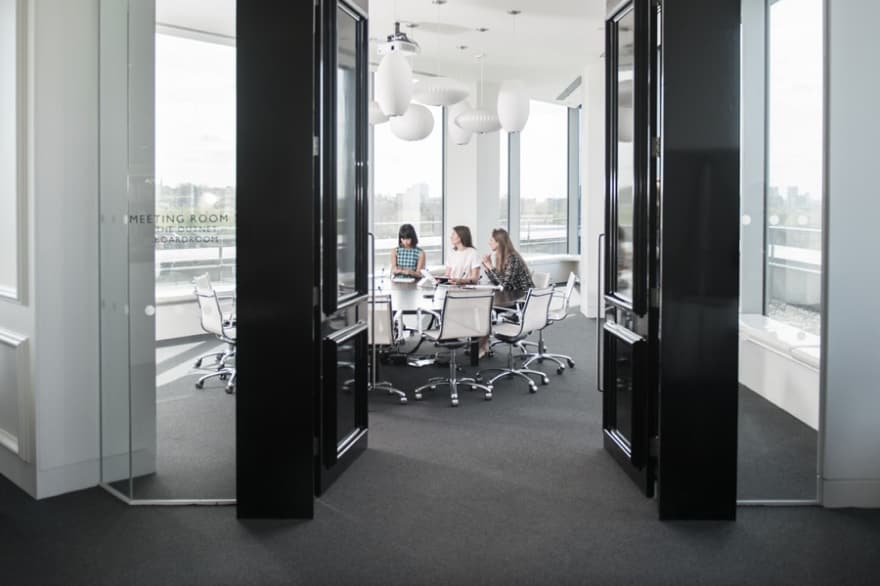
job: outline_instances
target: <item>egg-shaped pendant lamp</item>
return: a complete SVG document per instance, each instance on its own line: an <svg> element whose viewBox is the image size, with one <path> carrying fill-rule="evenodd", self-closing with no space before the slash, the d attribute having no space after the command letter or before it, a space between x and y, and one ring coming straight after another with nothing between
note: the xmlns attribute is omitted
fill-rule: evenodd
<svg viewBox="0 0 880 586"><path fill-rule="evenodd" d="M510 80L502 83L497 98L497 115L501 127L508 132L517 132L522 131L529 117L529 99L523 82L519 80Z"/></svg>
<svg viewBox="0 0 880 586"><path fill-rule="evenodd" d="M480 134L500 130L501 126L499 122L498 117L495 113L483 108L476 108L464 112L455 119L456 123L464 130Z"/></svg>
<svg viewBox="0 0 880 586"><path fill-rule="evenodd" d="M442 77L428 78L420 80L416 85L414 89L413 98L416 101L426 105L437 106L450 106L459 102L468 97L469 93L467 88L463 83L453 79Z"/></svg>
<svg viewBox="0 0 880 586"><path fill-rule="evenodd" d="M402 116L393 117L390 122L391 130L394 135L403 140L412 141L421 140L427 137L432 132L434 125L434 119L432 114L428 108L419 104L412 103L407 110Z"/></svg>
<svg viewBox="0 0 880 586"><path fill-rule="evenodd" d="M370 125L376 125L384 123L390 119L382 111L380 107L376 101L372 100L369 103L369 112L368 116Z"/></svg>
<svg viewBox="0 0 880 586"><path fill-rule="evenodd" d="M450 140L457 145L466 145L471 140L472 132L461 127L456 120L460 115L471 110L470 104L465 100L450 106L447 117L447 130Z"/></svg>
<svg viewBox="0 0 880 586"><path fill-rule="evenodd" d="M399 52L388 52L382 59L376 72L374 93L376 101L384 114L390 117L403 115L407 110L411 101L413 89L412 80L412 69L406 58Z"/></svg>

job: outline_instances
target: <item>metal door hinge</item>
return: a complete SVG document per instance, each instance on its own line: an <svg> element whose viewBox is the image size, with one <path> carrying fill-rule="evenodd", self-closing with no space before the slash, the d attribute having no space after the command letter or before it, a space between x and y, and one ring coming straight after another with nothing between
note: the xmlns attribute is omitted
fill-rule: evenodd
<svg viewBox="0 0 880 586"><path fill-rule="evenodd" d="M658 287L654 287L650 289L650 300L649 300L651 308L660 308L660 291Z"/></svg>
<svg viewBox="0 0 880 586"><path fill-rule="evenodd" d="M658 136L652 139L651 152L652 157L661 157L661 138Z"/></svg>
<svg viewBox="0 0 880 586"><path fill-rule="evenodd" d="M649 442L649 456L656 461L659 457L660 441L659 436L653 436Z"/></svg>

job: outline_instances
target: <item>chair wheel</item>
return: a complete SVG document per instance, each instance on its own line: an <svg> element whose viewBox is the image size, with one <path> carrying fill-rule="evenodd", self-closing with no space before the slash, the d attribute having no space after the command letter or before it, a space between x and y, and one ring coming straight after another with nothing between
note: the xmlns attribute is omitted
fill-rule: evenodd
<svg viewBox="0 0 880 586"><path fill-rule="evenodd" d="M227 385L226 389L225 387L225 392L228 394L234 394L235 390L235 386L234 385L230 386Z"/></svg>
<svg viewBox="0 0 880 586"><path fill-rule="evenodd" d="M452 399L451 402L451 406L456 407L459 405L459 400L457 399Z"/></svg>
<svg viewBox="0 0 880 586"><path fill-rule="evenodd" d="M537 393L538 387L533 383L529 385L529 389L530 393Z"/></svg>
<svg viewBox="0 0 880 586"><path fill-rule="evenodd" d="M569 359L567 360L569 368L573 368L575 367L575 363L573 360Z"/></svg>
<svg viewBox="0 0 880 586"><path fill-rule="evenodd" d="M561 366L557 368L557 374L562 374L564 370L564 367L561 367Z"/></svg>
<svg viewBox="0 0 880 586"><path fill-rule="evenodd" d="M204 383L200 381L195 383L195 387L198 389L203 389L204 387Z"/></svg>
<svg viewBox="0 0 880 586"><path fill-rule="evenodd" d="M407 402L408 402L406 397L401 397L400 399L400 403L403 404L407 404Z"/></svg>
<svg viewBox="0 0 880 586"><path fill-rule="evenodd" d="M226 374L220 374L218 378L223 381L227 380L228 379L228 375Z"/></svg>
<svg viewBox="0 0 880 586"><path fill-rule="evenodd" d="M417 400L421 400L422 398L422 394L420 393L416 393L415 392L414 397Z"/></svg>
<svg viewBox="0 0 880 586"><path fill-rule="evenodd" d="M196 368L200 368L202 364L202 359L198 359L195 363L194 367Z"/></svg>
<svg viewBox="0 0 880 586"><path fill-rule="evenodd" d="M491 391L487 391L484 396L484 399L487 401L491 400L493 396L492 392Z"/></svg>
<svg viewBox="0 0 880 586"><path fill-rule="evenodd" d="M542 378L542 384L544 385L548 385L549 383L549 378L545 376L545 377Z"/></svg>
<svg viewBox="0 0 880 586"><path fill-rule="evenodd" d="M436 390L437 386L436 385L432 385L431 387L430 385L430 390Z"/></svg>
<svg viewBox="0 0 880 586"><path fill-rule="evenodd" d="M476 374L474 377L474 379L476 382L480 382L482 381L482 377L480 374Z"/></svg>

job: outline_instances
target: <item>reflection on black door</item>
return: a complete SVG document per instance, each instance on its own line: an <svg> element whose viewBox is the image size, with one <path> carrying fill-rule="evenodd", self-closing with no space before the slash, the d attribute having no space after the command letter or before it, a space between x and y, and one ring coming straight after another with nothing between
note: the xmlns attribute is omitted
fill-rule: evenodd
<svg viewBox="0 0 880 586"><path fill-rule="evenodd" d="M316 494L321 494L367 446L367 365L366 278L367 212L366 208L367 104L367 18L360 8L342 0L322 0L319 5L320 45L317 86L319 90L316 126L321 130L318 169L321 180L318 188L321 229L319 233L321 256L319 267L322 294L318 336L321 354L319 399L316 403Z"/></svg>
<svg viewBox="0 0 880 586"><path fill-rule="evenodd" d="M659 217L660 199L658 175L659 131L657 100L659 84L658 41L659 4L651 0L634 0L618 7L606 21L606 88L606 237L604 287L604 313L601 320L603 413L604 445L647 496L653 496L657 456L650 450L657 433L657 396L659 300Z"/></svg>

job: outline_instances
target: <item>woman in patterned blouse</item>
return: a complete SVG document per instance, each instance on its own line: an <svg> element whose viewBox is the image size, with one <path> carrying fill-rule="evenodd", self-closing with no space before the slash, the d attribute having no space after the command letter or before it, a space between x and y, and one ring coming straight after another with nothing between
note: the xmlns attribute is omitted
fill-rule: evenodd
<svg viewBox="0 0 880 586"><path fill-rule="evenodd" d="M504 290L525 291L535 286L526 264L511 242L507 231L499 228L493 231L488 243L495 256L495 262L493 266L490 255L483 256L482 263L486 276L493 284L502 286Z"/></svg>
<svg viewBox="0 0 880 586"><path fill-rule="evenodd" d="M403 224L399 229L399 240L398 247L392 250L391 255L391 276L400 275L417 277L421 276L421 270L425 267L426 259L425 251L417 246L418 240L414 227L410 224Z"/></svg>

